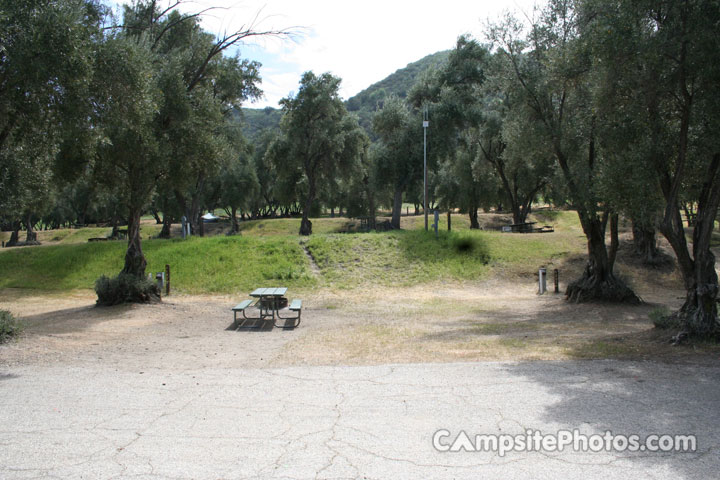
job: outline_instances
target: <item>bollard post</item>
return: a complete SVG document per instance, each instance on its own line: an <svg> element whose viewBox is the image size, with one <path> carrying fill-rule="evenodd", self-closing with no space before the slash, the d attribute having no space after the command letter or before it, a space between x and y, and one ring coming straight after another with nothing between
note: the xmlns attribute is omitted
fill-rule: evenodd
<svg viewBox="0 0 720 480"><path fill-rule="evenodd" d="M166 289L166 296L170 296L170 268L169 264L166 264L165 267L166 285L165 283Z"/></svg>
<svg viewBox="0 0 720 480"><path fill-rule="evenodd" d="M559 293L559 271L558 269L554 269L554 293L558 294Z"/></svg>
<svg viewBox="0 0 720 480"><path fill-rule="evenodd" d="M450 231L451 231L451 210L449 209L447 213L447 230Z"/></svg>
<svg viewBox="0 0 720 480"><path fill-rule="evenodd" d="M435 233L436 238L438 238L439 217L439 212L440 211L436 210L434 212L434 222L433 226Z"/></svg>
<svg viewBox="0 0 720 480"><path fill-rule="evenodd" d="M546 291L546 268L542 267L539 270L538 279L539 277L539 289L538 294L541 295L545 293Z"/></svg>

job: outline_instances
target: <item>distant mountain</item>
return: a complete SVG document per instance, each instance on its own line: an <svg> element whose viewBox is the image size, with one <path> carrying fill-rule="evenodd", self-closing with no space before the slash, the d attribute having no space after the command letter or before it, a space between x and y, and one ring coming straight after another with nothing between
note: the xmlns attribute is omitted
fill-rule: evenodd
<svg viewBox="0 0 720 480"><path fill-rule="evenodd" d="M429 55L398 70L384 79L372 85L345 101L348 110L357 114L361 124L371 136L372 117L379 104L389 95L394 95L405 98L412 87L423 72L432 67L439 66L447 60L450 50L446 50ZM267 107L262 109L242 108L243 132L250 142L254 143L261 131L267 128L277 128L282 116L282 110Z"/></svg>
<svg viewBox="0 0 720 480"><path fill-rule="evenodd" d="M390 95L395 95L404 99L421 74L430 68L439 66L448 60L450 49L429 55L398 70L384 79L374 84L347 100L346 104L349 111L357 113L360 119L360 123L369 133L371 130L372 116L383 99Z"/></svg>
<svg viewBox="0 0 720 480"><path fill-rule="evenodd" d="M252 145L264 129L277 129L282 115L282 111L271 107L267 107L262 109L242 108L241 114L236 114L242 123L242 130L244 135Z"/></svg>

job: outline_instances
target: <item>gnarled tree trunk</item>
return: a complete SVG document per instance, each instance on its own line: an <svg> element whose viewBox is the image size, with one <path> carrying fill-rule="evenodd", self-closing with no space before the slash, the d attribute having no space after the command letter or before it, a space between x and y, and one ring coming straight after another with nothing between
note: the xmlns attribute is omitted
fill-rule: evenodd
<svg viewBox="0 0 720 480"><path fill-rule="evenodd" d="M636 256L640 257L645 264L651 265L657 262L659 251L657 245L656 232L654 227L645 225L641 222L633 220L632 224L633 242L634 252Z"/></svg>
<svg viewBox="0 0 720 480"><path fill-rule="evenodd" d="M676 204L668 202L664 219L660 226L663 234L671 245L676 254L679 266L683 276L687 293L685 302L679 311L670 315L682 329L685 334L703 337L714 337L720 335L720 322L718 318L717 304L719 287L715 266L715 257L710 248L710 244L715 217L720 201L720 182L717 177L720 169L720 154L715 154L709 166L705 182L701 191L695 217L695 225L693 233L692 258L690 257L686 243L681 214ZM672 190L667 198L673 199Z"/></svg>
<svg viewBox="0 0 720 480"><path fill-rule="evenodd" d="M308 181L309 187L308 194L302 214L302 216L299 234L302 235L311 235L312 231L312 223L309 219L309 214L312 208L313 203L315 199L315 179L308 177Z"/></svg>
<svg viewBox="0 0 720 480"><path fill-rule="evenodd" d="M141 209L135 209L131 211L128 221L128 246L125 257L125 262L124 267L121 273L135 276L141 278L145 278L145 270L147 263L143 253L141 245L140 228Z"/></svg>
<svg viewBox="0 0 720 480"><path fill-rule="evenodd" d="M595 216L589 217L582 209L577 209L587 238L588 252L588 260L583 275L577 280L568 285L565 293L568 301L579 302L598 300L624 302L634 304L640 303L640 299L635 294L625 283L614 275L613 269L618 246L617 215L612 215L611 222L611 247L608 251L605 241L605 231L609 215L605 214L601 220Z"/></svg>
<svg viewBox="0 0 720 480"><path fill-rule="evenodd" d="M477 207L474 206L469 208L469 212L470 226L471 229L478 229L480 228L478 218L478 211Z"/></svg>

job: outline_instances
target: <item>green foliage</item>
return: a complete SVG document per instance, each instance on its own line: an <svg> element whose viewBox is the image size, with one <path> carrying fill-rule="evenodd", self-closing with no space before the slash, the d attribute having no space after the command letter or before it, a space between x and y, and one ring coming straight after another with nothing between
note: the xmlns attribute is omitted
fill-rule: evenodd
<svg viewBox="0 0 720 480"><path fill-rule="evenodd" d="M359 122L369 135L373 136L372 125L372 118L375 112L382 107L386 98L394 96L404 99L423 73L433 68L441 66L447 59L449 51L440 51L425 57L398 70L384 79L370 86L347 101L348 110L357 114L359 118Z"/></svg>
<svg viewBox="0 0 720 480"><path fill-rule="evenodd" d="M328 189L339 179L349 178L358 169L361 156L366 152L368 139L353 116L349 115L339 95L340 79L328 73L317 76L311 72L306 72L302 77L300 89L295 97L289 97L282 100L284 115L281 124L281 134L268 149L267 155L274 164L282 183L288 188L293 184L298 191L298 197L302 199L303 220L300 229L301 234L308 235L313 231L308 216L321 192Z"/></svg>
<svg viewBox="0 0 720 480"><path fill-rule="evenodd" d="M0 310L0 344L5 342L12 338L19 336L23 329L22 322L14 317L11 312L4 310Z"/></svg>
<svg viewBox="0 0 720 480"><path fill-rule="evenodd" d="M663 306L664 307L658 307L650 311L648 315L654 326L659 329L669 329L680 328L680 323L676 317L672 316L668 308Z"/></svg>
<svg viewBox="0 0 720 480"><path fill-rule="evenodd" d="M234 118L241 123L243 135L254 145L258 143L264 130L269 130L273 131L278 129L282 116L282 110L269 107L263 109L243 108L238 111L233 111Z"/></svg>
<svg viewBox="0 0 720 480"><path fill-rule="evenodd" d="M125 303L145 303L153 301L160 298L160 292L156 284L144 277L138 277L135 275L120 273L117 277L109 278L103 275L95 283L95 291L98 297L97 301L97 305L110 306Z"/></svg>

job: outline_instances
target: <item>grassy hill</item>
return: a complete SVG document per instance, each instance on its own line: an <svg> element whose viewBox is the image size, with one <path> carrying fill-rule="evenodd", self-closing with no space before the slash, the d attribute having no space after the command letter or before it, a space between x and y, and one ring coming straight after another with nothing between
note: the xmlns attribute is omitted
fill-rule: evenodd
<svg viewBox="0 0 720 480"><path fill-rule="evenodd" d="M294 289L320 286L332 289L354 289L370 285L405 286L450 280L479 280L499 271L512 275L534 271L539 265L569 254L582 253L584 246L575 212L560 212L555 219L556 234L506 235L498 231L469 231L466 216L457 215L453 222L454 232L441 231L439 238L422 230L422 217L403 217L403 230L381 233L343 233L352 221L345 218L313 218L315 234L308 238L297 236L300 219L275 219L242 222L242 236L224 236L224 229L218 229L213 237L167 240L159 239L143 240L143 249L148 261L148 272L162 271L165 264L171 264L173 290L187 293L233 293L268 284L280 284ZM86 242L85 236L99 236L107 229L87 229L84 235L61 235L42 246L0 250L0 288L23 288L60 291L91 288L100 275L115 275L121 269L126 245L126 241ZM317 266L314 274L309 252Z"/></svg>

